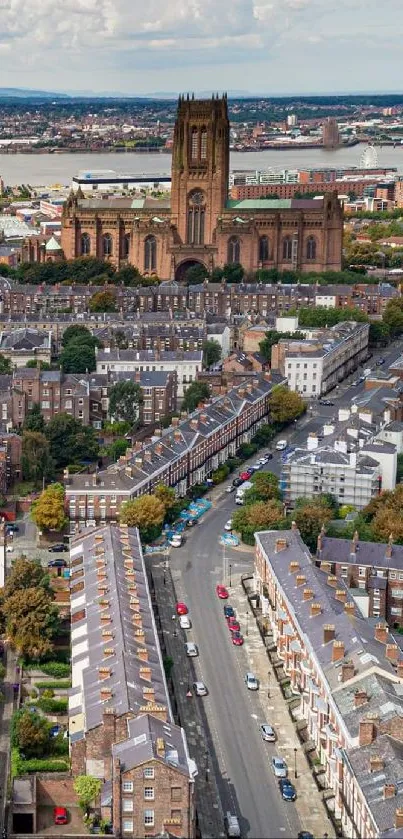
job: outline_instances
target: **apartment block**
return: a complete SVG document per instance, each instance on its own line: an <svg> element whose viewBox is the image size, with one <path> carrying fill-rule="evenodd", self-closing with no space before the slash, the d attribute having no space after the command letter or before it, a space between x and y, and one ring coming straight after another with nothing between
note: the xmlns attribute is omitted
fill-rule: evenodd
<svg viewBox="0 0 403 839"><path fill-rule="evenodd" d="M105 525L84 533L71 542L71 628L72 684L69 700L69 730L72 775L87 774L102 779L101 808L102 817L111 822L114 836L153 837L162 830L171 836L188 838L195 836L194 783L198 768L190 756L184 730L174 723L138 530L120 526Z"/></svg>
<svg viewBox="0 0 403 839"><path fill-rule="evenodd" d="M177 378L178 398L182 400L187 386L197 380L197 375L202 369L203 355L202 350L192 351L179 351L175 352L152 350L143 351L121 350L112 350L108 349L98 350L96 357L96 373L105 373L152 372L156 371L176 373Z"/></svg>
<svg viewBox="0 0 403 839"><path fill-rule="evenodd" d="M400 635L395 636L380 622L363 617L347 588L324 565L321 570L312 563L308 549L296 528L289 531L269 531L256 534L254 581L276 650L278 672L289 679L291 690L300 703L293 711L301 737L310 750L314 749L323 768L326 804L341 821L343 835L357 839L377 839L401 835L403 808L403 790L400 782L403 744L403 661Z"/></svg>

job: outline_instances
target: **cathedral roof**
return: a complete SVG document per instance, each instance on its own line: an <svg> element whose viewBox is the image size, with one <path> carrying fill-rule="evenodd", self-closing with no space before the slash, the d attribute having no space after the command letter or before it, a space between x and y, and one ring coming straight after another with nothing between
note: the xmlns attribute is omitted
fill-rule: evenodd
<svg viewBox="0 0 403 839"><path fill-rule="evenodd" d="M323 199L277 199L265 198L263 199L254 199L228 200L226 204L227 209L257 210L266 209L274 210L283 209L318 209L323 210Z"/></svg>

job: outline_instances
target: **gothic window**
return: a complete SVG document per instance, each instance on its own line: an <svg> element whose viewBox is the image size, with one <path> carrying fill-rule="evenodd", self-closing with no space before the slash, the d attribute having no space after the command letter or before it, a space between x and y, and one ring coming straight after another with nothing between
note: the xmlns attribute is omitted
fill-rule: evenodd
<svg viewBox="0 0 403 839"><path fill-rule="evenodd" d="M205 211L205 197L203 192L199 190L196 190L190 194L188 201L187 235L187 244L200 245L204 243Z"/></svg>
<svg viewBox="0 0 403 839"><path fill-rule="evenodd" d="M259 262L266 262L270 260L270 255L269 240L267 236L261 236L259 239Z"/></svg>
<svg viewBox="0 0 403 839"><path fill-rule="evenodd" d="M199 133L197 127L193 127L191 131L191 159L193 160L197 160L198 158L198 145Z"/></svg>
<svg viewBox="0 0 403 839"><path fill-rule="evenodd" d="M201 131L201 155L200 153L201 160L206 160L207 156L207 131L205 127L203 127Z"/></svg>
<svg viewBox="0 0 403 839"><path fill-rule="evenodd" d="M312 236L310 236L307 241L306 252L306 256L308 260L315 260L316 258L316 252L317 248L316 243L316 239Z"/></svg>
<svg viewBox="0 0 403 839"><path fill-rule="evenodd" d="M234 236L228 240L228 244L227 261L230 264L240 263L240 242L238 237Z"/></svg>
<svg viewBox="0 0 403 839"><path fill-rule="evenodd" d="M102 237L102 243L103 255L106 256L111 256L112 254L112 236L108 233Z"/></svg>
<svg viewBox="0 0 403 839"><path fill-rule="evenodd" d="M292 242L291 238L288 236L283 239L283 260L291 260L292 258Z"/></svg>
<svg viewBox="0 0 403 839"><path fill-rule="evenodd" d="M122 258L126 259L129 257L130 247L130 234L126 234L123 236L122 245Z"/></svg>
<svg viewBox="0 0 403 839"><path fill-rule="evenodd" d="M88 233L84 233L81 237L81 255L85 256L89 254L90 254L90 237Z"/></svg>
<svg viewBox="0 0 403 839"><path fill-rule="evenodd" d="M156 269L157 245L156 238L151 235L145 239L144 244L144 271L155 271Z"/></svg>

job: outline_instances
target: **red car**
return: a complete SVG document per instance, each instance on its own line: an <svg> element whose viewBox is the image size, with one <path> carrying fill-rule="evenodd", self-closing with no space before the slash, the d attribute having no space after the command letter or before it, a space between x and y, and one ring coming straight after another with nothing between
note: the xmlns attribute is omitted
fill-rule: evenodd
<svg viewBox="0 0 403 839"><path fill-rule="evenodd" d="M239 646L243 646L244 640L242 634L238 631L234 631L232 634L232 641L233 645Z"/></svg>
<svg viewBox="0 0 403 839"><path fill-rule="evenodd" d="M235 618L230 618L228 622L228 627L231 633L234 632L239 632L240 630L240 626L239 621Z"/></svg>
<svg viewBox="0 0 403 839"><path fill-rule="evenodd" d="M177 615L187 615L188 613L188 609L185 603L179 601L176 605L176 611Z"/></svg>
<svg viewBox="0 0 403 839"><path fill-rule="evenodd" d="M239 477L243 480L241 481L248 481L252 473L253 472L248 471L244 471L242 472L241 472Z"/></svg>
<svg viewBox="0 0 403 839"><path fill-rule="evenodd" d="M63 807L55 807L53 811L54 823L56 825L66 825L68 821L67 814L67 809Z"/></svg>
<svg viewBox="0 0 403 839"><path fill-rule="evenodd" d="M218 584L216 587L216 592L219 599L228 599L229 595L228 591L224 585Z"/></svg>

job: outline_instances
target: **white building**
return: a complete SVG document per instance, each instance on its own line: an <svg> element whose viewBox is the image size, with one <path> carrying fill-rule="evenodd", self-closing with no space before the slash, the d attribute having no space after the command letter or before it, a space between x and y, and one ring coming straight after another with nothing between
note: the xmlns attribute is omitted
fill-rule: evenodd
<svg viewBox="0 0 403 839"><path fill-rule="evenodd" d="M283 467L280 485L285 503L292 508L298 498L305 497L312 499L317 496L329 493L341 504L351 505L358 509L363 509L373 497L378 495L382 487L382 470L378 462L368 455L358 452L344 452L325 446L319 448L316 437L316 444L312 441L309 450L297 450L289 455Z"/></svg>
<svg viewBox="0 0 403 839"><path fill-rule="evenodd" d="M97 351L96 368L97 373L117 372L150 371L177 372L178 398L182 399L187 386L197 379L197 375L202 369L202 350L188 351L126 350L112 350L108 347Z"/></svg>

